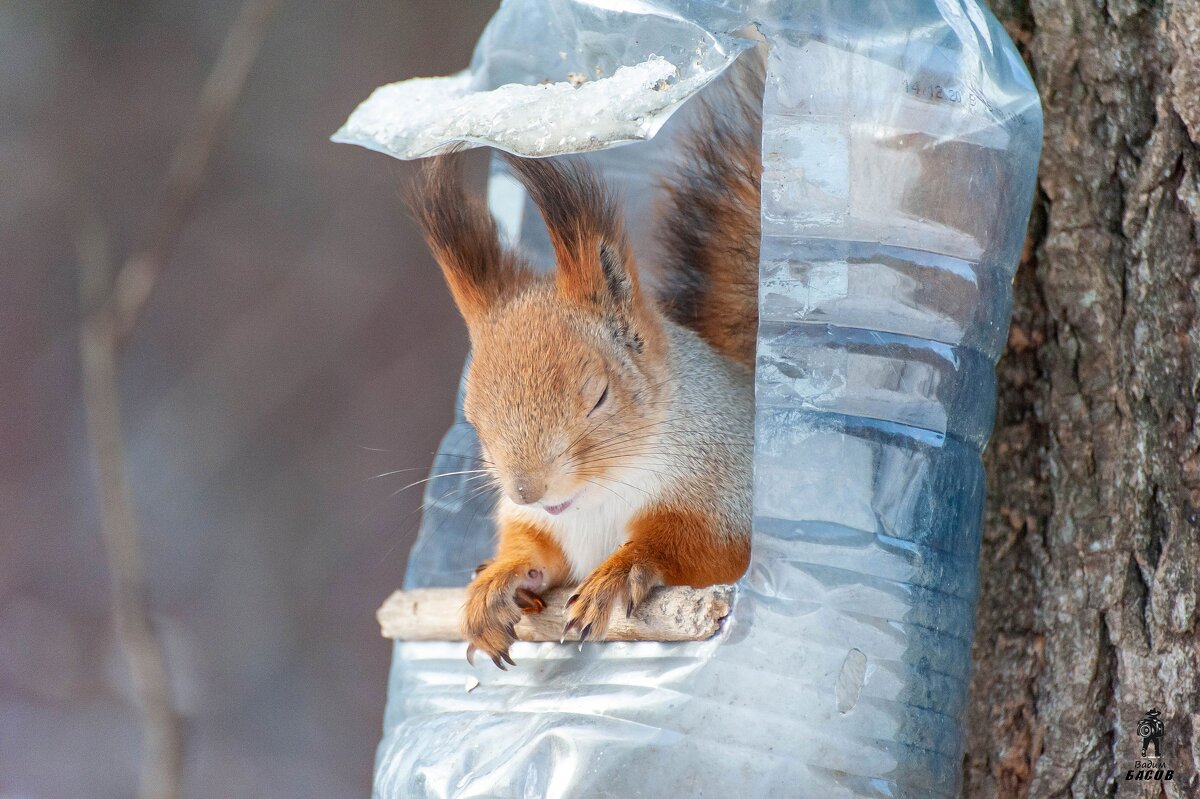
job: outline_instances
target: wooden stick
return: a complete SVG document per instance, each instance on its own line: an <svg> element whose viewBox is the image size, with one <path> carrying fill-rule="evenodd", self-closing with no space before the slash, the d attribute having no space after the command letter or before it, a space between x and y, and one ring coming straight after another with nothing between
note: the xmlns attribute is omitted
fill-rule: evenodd
<svg viewBox="0 0 1200 799"><path fill-rule="evenodd" d="M695 641L710 638L720 630L722 622L730 613L734 594L733 585L719 585L706 588L674 587L656 589L628 619L622 609L614 609L605 641ZM460 626L460 613L465 600L465 588L432 588L394 592L377 612L383 636L390 639L412 641L464 641ZM541 613L525 615L515 627L519 641L560 641L565 620L565 604L574 589L555 589L541 595L547 606Z"/></svg>

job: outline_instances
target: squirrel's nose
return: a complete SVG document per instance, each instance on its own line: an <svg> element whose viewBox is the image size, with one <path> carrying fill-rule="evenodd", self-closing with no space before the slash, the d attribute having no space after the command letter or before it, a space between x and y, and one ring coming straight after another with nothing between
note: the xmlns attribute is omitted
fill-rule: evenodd
<svg viewBox="0 0 1200 799"><path fill-rule="evenodd" d="M539 480L526 476L521 476L514 480L513 489L515 496L511 498L518 503L527 505L537 502L545 493L546 485L544 480Z"/></svg>

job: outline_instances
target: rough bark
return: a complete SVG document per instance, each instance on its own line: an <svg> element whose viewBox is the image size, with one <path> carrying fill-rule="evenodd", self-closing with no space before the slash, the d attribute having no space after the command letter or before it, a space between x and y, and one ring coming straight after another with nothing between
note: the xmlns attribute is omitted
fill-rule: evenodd
<svg viewBox="0 0 1200 799"><path fill-rule="evenodd" d="M1007 352L999 365L1000 393L996 433L986 457L989 483L964 791L966 797L1200 796L1200 640L1197 623L1200 559L1200 435L1196 412L1200 367L1200 251L1197 246L1200 184L1200 0L1142 3L1125 0L1016 0L995 7L1023 48L1043 97L1046 127L1037 203L1015 289L1014 321ZM1124 778L1141 754L1136 722L1153 706L1165 719L1164 762L1175 772L1171 781L1130 782Z"/></svg>

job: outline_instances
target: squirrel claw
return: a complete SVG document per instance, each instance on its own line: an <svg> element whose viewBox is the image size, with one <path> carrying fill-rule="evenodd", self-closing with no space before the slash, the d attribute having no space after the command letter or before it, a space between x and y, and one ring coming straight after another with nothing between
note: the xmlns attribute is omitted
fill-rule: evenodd
<svg viewBox="0 0 1200 799"><path fill-rule="evenodd" d="M565 643L566 638L574 628L578 627L579 623L579 619L570 619L565 625L561 633L560 643Z"/></svg>
<svg viewBox="0 0 1200 799"><path fill-rule="evenodd" d="M501 655L496 655L492 657L493 662L496 666L498 668L503 671L507 671L507 667L501 660Z"/></svg>
<svg viewBox="0 0 1200 799"><path fill-rule="evenodd" d="M565 604L565 608L570 608L580 597L580 593L575 593L568 598Z"/></svg>
<svg viewBox="0 0 1200 799"><path fill-rule="evenodd" d="M474 656L477 650L473 644L469 644L466 651L466 660L470 666L474 667Z"/></svg>
<svg viewBox="0 0 1200 799"><path fill-rule="evenodd" d="M524 588L518 588L514 595L515 604L522 610L523 614L535 614L543 611L545 607L545 603L540 596L528 589Z"/></svg>
<svg viewBox="0 0 1200 799"><path fill-rule="evenodd" d="M500 657L510 665L516 666L516 664L507 651L505 651L500 653Z"/></svg>

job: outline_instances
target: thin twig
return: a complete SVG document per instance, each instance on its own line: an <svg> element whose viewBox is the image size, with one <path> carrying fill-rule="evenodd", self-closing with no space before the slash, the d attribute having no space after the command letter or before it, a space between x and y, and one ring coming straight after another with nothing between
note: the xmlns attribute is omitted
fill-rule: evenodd
<svg viewBox="0 0 1200 799"><path fill-rule="evenodd" d="M231 117L279 0L246 0L228 34L200 96L192 125L184 134L175 149L169 169L163 198L140 252L127 260L115 279L107 311L114 315L115 342L119 350L128 339L205 180L208 161Z"/></svg>
<svg viewBox="0 0 1200 799"><path fill-rule="evenodd" d="M142 799L179 799L184 751L183 722L174 705L166 655L149 610L136 515L128 480L122 441L120 398L117 377L119 356L145 306L204 181L208 161L232 115L278 0L246 0L226 38L201 94L193 122L176 146L162 198L141 251L126 260L113 281L104 232L98 224L86 224L78 239L84 319L80 331L81 373L88 437L94 463L101 506L101 520L112 585L112 611L117 632L128 661L143 731L143 761L138 795Z"/></svg>
<svg viewBox="0 0 1200 799"><path fill-rule="evenodd" d="M139 795L143 799L174 799L178 796L183 750L182 722L174 707L165 655L149 614L135 515L124 463L116 373L117 365L114 331L107 315L97 315L84 322L80 340L85 412L101 501L102 527L112 583L112 609L117 633L126 656L141 717L144 753Z"/></svg>

